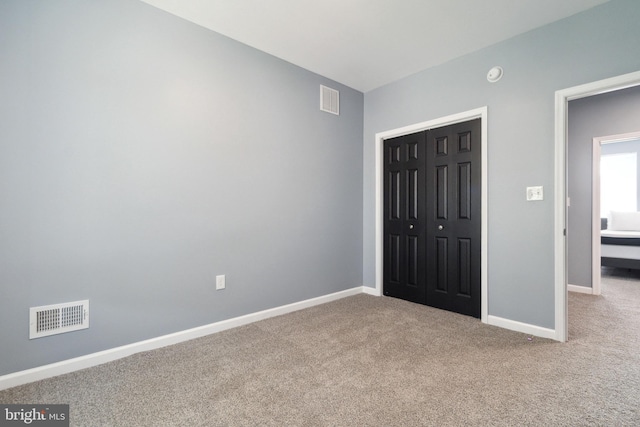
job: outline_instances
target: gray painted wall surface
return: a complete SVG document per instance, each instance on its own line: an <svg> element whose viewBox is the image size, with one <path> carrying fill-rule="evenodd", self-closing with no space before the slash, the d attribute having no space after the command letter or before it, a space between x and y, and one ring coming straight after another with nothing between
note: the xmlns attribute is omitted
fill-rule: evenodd
<svg viewBox="0 0 640 427"><path fill-rule="evenodd" d="M124 0L82 1L31 1L0 1L0 290L0 375L6 374L362 285L362 154L363 94L136 1ZM86 299L91 301L91 329L28 341L28 307ZM318 111L320 83L341 90L340 117ZM227 290L215 291L216 274L227 274Z"/></svg>
<svg viewBox="0 0 640 427"><path fill-rule="evenodd" d="M628 141L604 144L601 145L601 154L604 155L616 154L629 153L636 153L636 155L640 154L640 140L631 140L633 141ZM640 187L638 190L638 207L640 207ZM640 103L637 107L638 109L634 114L640 114ZM640 122L637 121L638 127L640 132ZM638 176L638 182L640 185L640 176ZM636 93L640 96L640 90ZM637 99L640 100L640 97Z"/></svg>
<svg viewBox="0 0 640 427"><path fill-rule="evenodd" d="M568 112L568 195L572 201L568 213L568 283L573 285L591 287L592 283L591 271L592 265L592 165L592 150L593 138L640 131L640 87L636 87L591 97L570 101ZM603 145L603 154L621 144Z"/></svg>
<svg viewBox="0 0 640 427"><path fill-rule="evenodd" d="M364 163L364 248L363 279L367 286L375 287L375 184L374 137L376 133L488 105L488 245L489 315L554 329L554 206L554 94L558 90L639 70L640 58L637 54L640 43L640 3L635 0L615 0L601 6L419 73L365 94ZM526 202L525 187L544 185L544 202ZM486 81L487 70L500 64L506 72L501 82L493 84Z"/></svg>

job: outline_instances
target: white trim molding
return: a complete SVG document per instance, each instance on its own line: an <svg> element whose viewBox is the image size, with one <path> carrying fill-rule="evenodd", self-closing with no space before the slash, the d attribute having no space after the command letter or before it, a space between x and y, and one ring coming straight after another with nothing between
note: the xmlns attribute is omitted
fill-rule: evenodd
<svg viewBox="0 0 640 427"><path fill-rule="evenodd" d="M601 225L600 200L601 189L600 172L601 148L601 140L597 138L593 138L592 149L592 249L592 279L591 281L593 294L600 295L601 291ZM571 290L570 285L568 285L568 290Z"/></svg>
<svg viewBox="0 0 640 427"><path fill-rule="evenodd" d="M567 206L567 127L568 123L567 114L569 101L640 85L640 71L556 91L555 96L555 144L554 167L555 172L554 183L554 283L555 307L555 334L554 339L564 342L568 339L567 276L567 250L566 246Z"/></svg>
<svg viewBox="0 0 640 427"><path fill-rule="evenodd" d="M580 293L587 294L595 294L594 288L585 286L568 284L566 289L570 292Z"/></svg>
<svg viewBox="0 0 640 427"><path fill-rule="evenodd" d="M544 338L555 339L556 333L554 330L533 325L491 315L488 318L488 324L534 336Z"/></svg>
<svg viewBox="0 0 640 427"><path fill-rule="evenodd" d="M366 286L363 286L363 293L374 296L381 296L381 294L374 288Z"/></svg>
<svg viewBox="0 0 640 427"><path fill-rule="evenodd" d="M488 204L488 178L488 152L487 141L488 115L487 106L411 125L378 133L375 136L375 254L375 295L382 295L383 291L383 202L384 198L383 173L383 140L391 138L414 133L480 118L481 122L481 167L482 171L481 184L481 321L487 324L488 314Z"/></svg>
<svg viewBox="0 0 640 427"><path fill-rule="evenodd" d="M366 291L367 287L356 287L350 289L250 314L154 338L71 359L5 375L0 377L0 390L56 376L99 365L145 351L152 350L194 339L273 317L278 316L362 293L371 293Z"/></svg>

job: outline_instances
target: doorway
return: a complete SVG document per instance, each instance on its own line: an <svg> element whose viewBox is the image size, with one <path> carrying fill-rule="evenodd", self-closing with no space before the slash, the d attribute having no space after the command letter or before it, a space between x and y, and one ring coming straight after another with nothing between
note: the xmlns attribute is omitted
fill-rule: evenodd
<svg viewBox="0 0 640 427"><path fill-rule="evenodd" d="M481 174L480 197L481 220L480 233L480 318L482 322L488 323L488 257L487 193L487 106L476 109L382 132L375 135L376 177L375 181L376 229L375 255L376 265L376 282L375 295L383 295L384 251L383 245L384 239L384 229L383 225L384 211L384 141L396 137L411 134L464 122L479 118L481 123L480 137L481 141Z"/></svg>
<svg viewBox="0 0 640 427"><path fill-rule="evenodd" d="M568 114L568 105L569 101L640 85L640 71L619 76L557 91L555 95L555 146L554 211L554 254L555 333L554 339L563 342L567 340L568 313L567 300L567 244L566 233L568 208L567 187Z"/></svg>
<svg viewBox="0 0 640 427"><path fill-rule="evenodd" d="M384 295L391 296L474 317L480 317L480 311L481 185L481 119L468 121L384 140Z"/></svg>
<svg viewBox="0 0 640 427"><path fill-rule="evenodd" d="M593 158L592 229L592 294L601 295L601 257L610 255L608 253L602 254L601 245L600 230L607 228L608 210L637 210L637 192L636 183L638 177L634 176L633 186L629 186L632 182L623 176L614 177L626 169L625 162L615 162L607 167L604 172L610 169L608 180L614 179L603 187L602 179L608 177L601 174L602 159L603 151L606 151L611 160L624 160L617 157L625 154L612 154L612 152L620 151L610 147L618 147L614 144L629 143L640 144L640 131L630 133L593 138L592 154ZM635 174L637 167L637 154L633 154L631 158L633 165L632 169ZM619 191L630 192L632 194L614 194ZM600 204L605 194L605 206ZM633 147L637 152L638 147Z"/></svg>

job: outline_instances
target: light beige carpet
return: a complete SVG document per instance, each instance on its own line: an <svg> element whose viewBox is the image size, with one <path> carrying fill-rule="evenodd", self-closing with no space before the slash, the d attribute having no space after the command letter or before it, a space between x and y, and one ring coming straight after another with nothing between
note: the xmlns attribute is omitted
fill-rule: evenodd
<svg viewBox="0 0 640 427"><path fill-rule="evenodd" d="M604 280L602 297L569 293L570 342L558 343L486 325L475 319L391 298L359 295L166 348L139 354L100 366L0 392L0 403L70 403L71 426L633 426L640 425L640 282L626 274L618 275L614 272Z"/></svg>

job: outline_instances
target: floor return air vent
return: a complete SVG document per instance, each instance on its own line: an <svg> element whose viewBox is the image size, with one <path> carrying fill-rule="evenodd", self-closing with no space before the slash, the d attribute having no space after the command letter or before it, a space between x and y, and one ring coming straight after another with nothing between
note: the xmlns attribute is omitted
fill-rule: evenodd
<svg viewBox="0 0 640 427"><path fill-rule="evenodd" d="M37 338L89 328L89 300L74 302L44 306L30 308L30 318L29 339Z"/></svg>

